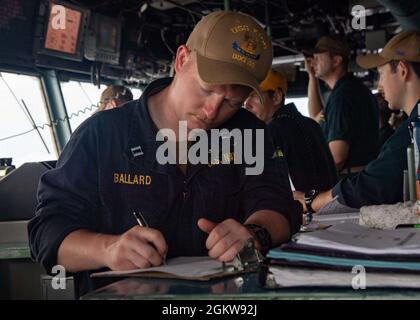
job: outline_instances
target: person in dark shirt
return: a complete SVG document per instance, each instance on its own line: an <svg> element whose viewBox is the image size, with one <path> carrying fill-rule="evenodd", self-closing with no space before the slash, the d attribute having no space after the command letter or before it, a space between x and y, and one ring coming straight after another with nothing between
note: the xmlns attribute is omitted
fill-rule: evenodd
<svg viewBox="0 0 420 320"><path fill-rule="evenodd" d="M288 169L293 186L297 190L308 191L313 188L324 191L329 189L337 183L338 177L334 162L327 144L319 126L315 121L300 114L293 103L285 104L285 99L287 92L288 86L286 78L280 73L271 69L266 78L260 85L260 89L263 95L264 103L262 104L256 93L252 92L250 96L245 103L246 108L267 124L268 131L275 147L275 157L280 165L285 165Z"/></svg>
<svg viewBox="0 0 420 320"><path fill-rule="evenodd" d="M348 45L343 39L333 36L325 36L320 39L311 53L314 57L306 59L305 64L309 76L308 93L308 103L309 115L320 124L329 146L337 168L341 175L347 176L358 172L377 156L379 148L378 137L378 112L375 98L368 88L359 80L347 71L350 54L350 49ZM318 80L323 80L332 91L325 106L322 101Z"/></svg>
<svg viewBox="0 0 420 320"><path fill-rule="evenodd" d="M79 294L92 289L88 274L94 270L108 269L121 270L159 266L167 257L207 255L220 261L231 261L249 240L253 239L255 246L263 252L287 240L300 229L303 206L294 201L286 173L281 173L271 158L274 151L268 137L241 141L245 149L255 150L258 140L260 154L255 155L263 171L247 175L250 163L232 161L230 153L216 152L207 145L202 154L216 157L195 164L183 158L182 153L168 149L173 162L162 162L161 148L169 143L180 147L189 141L180 131L208 135L210 129L218 128L220 132L264 132L265 125L241 106L251 90L259 91L258 85L265 77L272 63L272 45L266 33L252 17L239 13L220 11L205 16L195 27L186 44L178 47L174 67L177 75L172 79L161 79L150 83L139 100L130 102L119 108L96 114L83 123L73 135L60 156L56 167L43 175L39 184L37 213L28 226L31 254L49 273L56 264L62 265L70 273L75 274ZM140 227L133 216L134 211L141 212L149 227Z"/></svg>
<svg viewBox="0 0 420 320"><path fill-rule="evenodd" d="M376 67L380 76L378 90L382 92L392 111L402 108L409 118L401 124L395 132L385 143L382 147L379 156L354 177L342 179L333 189L320 193L314 190L305 196L302 192L294 192L294 196L304 205L306 211L315 212L320 209L334 198L344 205L355 208L368 205L387 204L392 204L403 201L403 171L407 169L407 148L411 141L409 129L409 124L418 119L418 108L420 108L420 33L416 31L405 31L393 37L380 53L357 57L357 63L362 67L368 69Z"/></svg>

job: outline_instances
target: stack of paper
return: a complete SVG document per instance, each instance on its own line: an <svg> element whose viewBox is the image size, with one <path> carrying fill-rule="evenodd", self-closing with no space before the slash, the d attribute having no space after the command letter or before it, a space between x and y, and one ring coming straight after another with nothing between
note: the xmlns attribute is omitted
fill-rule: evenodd
<svg viewBox="0 0 420 320"><path fill-rule="evenodd" d="M317 269L313 269L290 267L283 267L281 268L270 268L272 281L268 287L273 289L297 287L331 287L360 289L383 288L407 288L416 289L420 288L420 276L413 274L399 274L385 273L367 272L363 282L359 280L363 279L361 274L357 273ZM268 285L264 284L265 288Z"/></svg>
<svg viewBox="0 0 420 320"><path fill-rule="evenodd" d="M343 223L331 227L325 230L321 230L303 234L299 234L294 238L294 242L300 245L327 249L333 251L340 251L374 255L399 255L411 257L415 256L420 259L420 229L412 228L407 228L391 230L381 230L368 228L351 223Z"/></svg>
<svg viewBox="0 0 420 320"><path fill-rule="evenodd" d="M351 286L351 282L347 281L353 277L352 271L356 267L365 272L372 286L395 287L408 287L420 287L420 229L411 228L392 230L383 230L371 229L351 223L342 223L323 230L298 234L290 243L269 251L266 262L266 271L277 281L279 286L303 286L302 277L299 281L293 280L298 278L287 276L291 273L301 274L303 278L317 275L317 280L307 280L307 285L326 286Z"/></svg>

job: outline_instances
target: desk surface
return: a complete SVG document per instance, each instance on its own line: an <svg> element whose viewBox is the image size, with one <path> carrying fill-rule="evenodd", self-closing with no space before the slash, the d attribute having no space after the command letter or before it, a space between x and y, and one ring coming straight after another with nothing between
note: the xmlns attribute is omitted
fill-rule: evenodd
<svg viewBox="0 0 420 320"><path fill-rule="evenodd" d="M17 243L0 243L0 260L13 259L25 259L30 258L30 250L27 242L21 242Z"/></svg>
<svg viewBox="0 0 420 320"><path fill-rule="evenodd" d="M113 283L109 285L94 291L82 297L82 299L92 300L103 299L191 299L197 300L204 299L267 299L271 300L278 299L420 299L420 290L393 289L385 290L363 290L341 289L288 289L266 290L259 287L257 283L257 274L248 274L238 277L230 278L205 282L163 279L127 278Z"/></svg>

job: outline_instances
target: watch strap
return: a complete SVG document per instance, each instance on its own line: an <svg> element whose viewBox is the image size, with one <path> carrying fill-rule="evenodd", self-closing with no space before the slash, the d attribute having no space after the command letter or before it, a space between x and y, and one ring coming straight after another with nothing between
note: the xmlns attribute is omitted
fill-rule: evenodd
<svg viewBox="0 0 420 320"><path fill-rule="evenodd" d="M264 254L268 252L272 245L272 239L270 234L266 228L262 226L255 224L245 224L244 226L249 230L255 240L259 242L260 248L261 246L260 251Z"/></svg>

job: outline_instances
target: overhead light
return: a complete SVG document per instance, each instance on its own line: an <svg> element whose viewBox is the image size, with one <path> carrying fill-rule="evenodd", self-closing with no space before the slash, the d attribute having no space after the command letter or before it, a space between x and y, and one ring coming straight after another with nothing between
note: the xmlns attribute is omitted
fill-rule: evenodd
<svg viewBox="0 0 420 320"><path fill-rule="evenodd" d="M142 4L139 10L138 15L140 17L142 16L144 12L148 9L149 5L148 2L146 2Z"/></svg>

